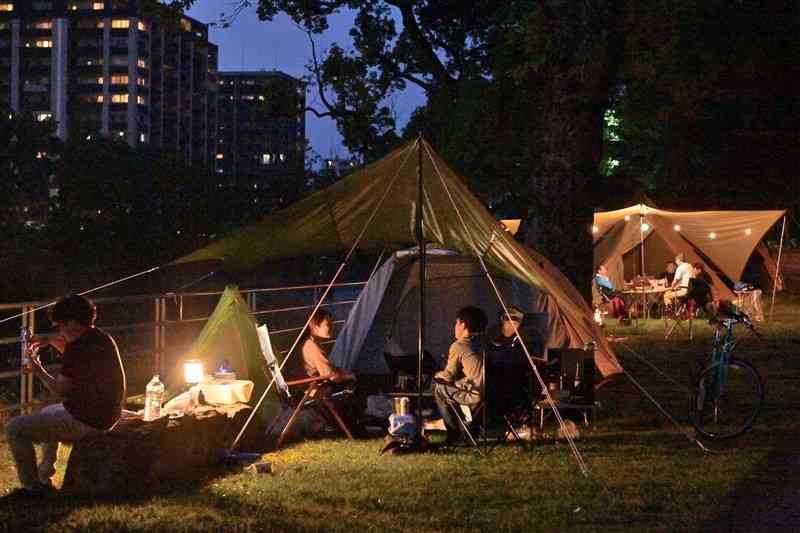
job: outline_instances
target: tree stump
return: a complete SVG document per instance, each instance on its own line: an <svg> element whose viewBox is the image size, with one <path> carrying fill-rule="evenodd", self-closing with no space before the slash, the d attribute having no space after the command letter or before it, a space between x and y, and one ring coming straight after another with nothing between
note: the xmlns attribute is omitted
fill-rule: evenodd
<svg viewBox="0 0 800 533"><path fill-rule="evenodd" d="M155 487L165 480L183 480L197 477L199 470L221 464L225 453L245 421L250 409L246 403L220 407L202 406L192 413L173 419L165 417L152 422L145 422L140 418L125 418L110 432L82 439L74 443L68 461L62 489L65 494L95 497L133 494L149 487Z"/></svg>

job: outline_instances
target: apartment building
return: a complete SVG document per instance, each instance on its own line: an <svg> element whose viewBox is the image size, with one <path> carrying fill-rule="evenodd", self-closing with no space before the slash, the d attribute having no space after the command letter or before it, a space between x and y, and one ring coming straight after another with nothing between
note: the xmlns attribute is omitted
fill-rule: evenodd
<svg viewBox="0 0 800 533"><path fill-rule="evenodd" d="M218 107L219 115L215 169L230 182L234 181L256 188L270 186L276 180L302 180L305 148L305 86L302 81L278 71L219 71Z"/></svg>
<svg viewBox="0 0 800 533"><path fill-rule="evenodd" d="M40 121L51 117L57 124L57 135L64 140L71 135L101 135L124 139L132 146L142 143L183 153L188 162L213 163L217 153L217 46L208 42L208 26L185 16L165 15L137 0L0 0L0 108L15 112L30 111Z"/></svg>

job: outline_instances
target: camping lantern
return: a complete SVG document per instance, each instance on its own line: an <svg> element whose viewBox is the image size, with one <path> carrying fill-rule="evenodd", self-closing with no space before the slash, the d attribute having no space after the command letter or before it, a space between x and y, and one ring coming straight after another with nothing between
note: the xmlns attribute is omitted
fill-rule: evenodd
<svg viewBox="0 0 800 533"><path fill-rule="evenodd" d="M184 378L187 383L194 384L201 382L204 376L203 363L198 360L187 360L184 364Z"/></svg>

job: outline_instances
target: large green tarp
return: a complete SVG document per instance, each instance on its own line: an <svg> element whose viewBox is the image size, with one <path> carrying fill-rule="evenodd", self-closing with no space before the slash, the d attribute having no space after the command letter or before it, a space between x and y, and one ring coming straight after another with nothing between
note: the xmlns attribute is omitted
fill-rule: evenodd
<svg viewBox="0 0 800 533"><path fill-rule="evenodd" d="M176 263L218 260L228 272L242 272L258 268L267 261L293 257L320 255L349 251L356 241L360 250L397 250L415 244L419 173L423 184L423 229L426 241L474 257L482 256L489 267L544 290L556 303L551 310L552 319L565 327L565 345L576 347L593 340L599 347L598 368L604 376L622 371L604 335L594 323L589 307L575 288L548 260L516 241L469 190L464 181L452 171L425 141L420 139L400 148L378 161L288 207L180 259Z"/></svg>

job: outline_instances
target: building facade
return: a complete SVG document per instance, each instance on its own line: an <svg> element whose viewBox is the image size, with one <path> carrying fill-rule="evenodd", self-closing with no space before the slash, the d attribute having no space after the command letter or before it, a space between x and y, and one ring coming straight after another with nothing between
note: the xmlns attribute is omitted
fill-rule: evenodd
<svg viewBox="0 0 800 533"><path fill-rule="evenodd" d="M217 109L217 46L208 42L208 26L185 16L157 16L135 0L0 0L0 108L16 112L31 112L39 120L51 118L57 123L57 135L65 141L70 135L102 135L125 140L132 146L145 144L182 153L187 161L211 164L216 157Z"/></svg>
<svg viewBox="0 0 800 533"><path fill-rule="evenodd" d="M261 187L278 191L283 190L279 185L301 183L303 174L305 149L305 86L302 81L278 71L220 71L219 76L218 106L219 116L215 169L228 183L249 186L257 189Z"/></svg>

